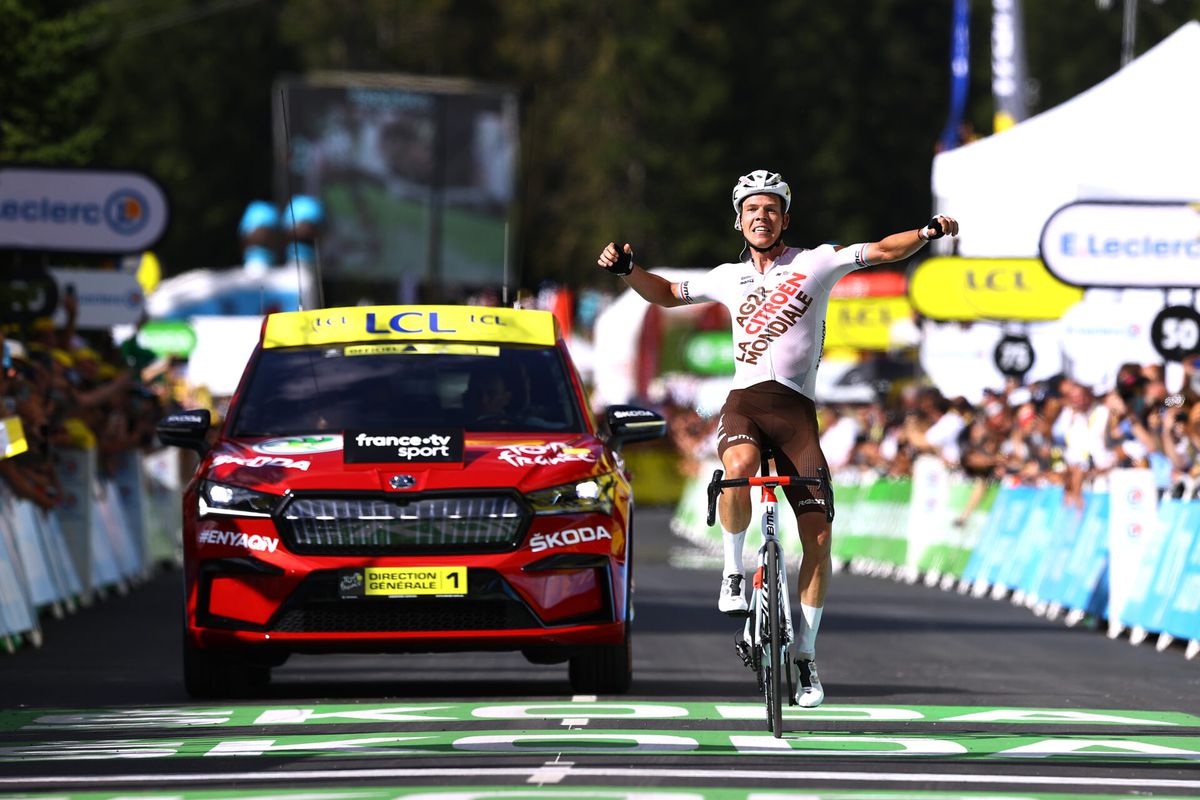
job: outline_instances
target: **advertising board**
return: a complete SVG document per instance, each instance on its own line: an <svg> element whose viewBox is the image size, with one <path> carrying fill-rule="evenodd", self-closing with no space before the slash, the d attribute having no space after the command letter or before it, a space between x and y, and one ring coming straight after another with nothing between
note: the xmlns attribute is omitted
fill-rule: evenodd
<svg viewBox="0 0 1200 800"><path fill-rule="evenodd" d="M145 306L145 297L134 273L95 269L56 267L48 270L57 285L60 299L72 290L78 300L77 328L88 330L107 329L114 325L135 324L141 316ZM65 312L60 303L53 319L60 325L65 322Z"/></svg>
<svg viewBox="0 0 1200 800"><path fill-rule="evenodd" d="M1040 237L1040 255L1050 272L1063 282L1082 287L1141 288L1200 288L1200 203L1168 202L1114 202L1086 201L1071 203L1057 210L1046 222Z"/></svg>
<svg viewBox="0 0 1200 800"><path fill-rule="evenodd" d="M121 171L32 167L0 168L0 248L63 252L132 253L150 248L160 239L168 224L168 205L163 189L149 177L135 172Z"/></svg>
<svg viewBox="0 0 1200 800"><path fill-rule="evenodd" d="M909 282L909 297L915 309L923 315L941 321L1003 320L1008 321L1048 321L1060 318L1067 309L1083 298L1083 290L1063 283L1048 272L1041 260L1028 258L967 258L949 256L931 258L919 263L914 269Z"/></svg>

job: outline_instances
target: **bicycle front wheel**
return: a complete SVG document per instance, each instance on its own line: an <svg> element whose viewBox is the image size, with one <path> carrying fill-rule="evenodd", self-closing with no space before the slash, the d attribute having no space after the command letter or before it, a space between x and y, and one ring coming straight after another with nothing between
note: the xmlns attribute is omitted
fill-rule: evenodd
<svg viewBox="0 0 1200 800"><path fill-rule="evenodd" d="M768 730L777 738L781 738L782 732L783 678L787 667L783 663L783 639L786 628L785 613L783 605L786 601L781 584L781 553L778 544L767 547L766 571L763 577L767 587L767 613L763 631L767 658L767 678L764 689L766 703Z"/></svg>

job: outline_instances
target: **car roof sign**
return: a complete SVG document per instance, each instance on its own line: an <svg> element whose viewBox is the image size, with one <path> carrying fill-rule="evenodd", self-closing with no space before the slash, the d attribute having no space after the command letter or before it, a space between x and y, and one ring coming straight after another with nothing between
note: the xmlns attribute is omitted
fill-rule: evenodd
<svg viewBox="0 0 1200 800"><path fill-rule="evenodd" d="M554 345L558 337L556 321L549 311L488 307L437 305L413 305L409 306L361 306L269 314L263 329L263 348L273 348L357 342L425 340L510 343L515 344Z"/></svg>

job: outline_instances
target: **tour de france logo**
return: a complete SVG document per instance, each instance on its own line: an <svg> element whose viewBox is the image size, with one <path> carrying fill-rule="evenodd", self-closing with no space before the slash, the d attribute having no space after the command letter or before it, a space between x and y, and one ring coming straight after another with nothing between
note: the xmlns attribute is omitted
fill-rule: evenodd
<svg viewBox="0 0 1200 800"><path fill-rule="evenodd" d="M104 211L105 219L110 228L119 235L133 235L142 230L149 221L149 206L144 197L136 191L129 189L119 189L111 194L106 201Z"/></svg>
<svg viewBox="0 0 1200 800"><path fill-rule="evenodd" d="M257 452L270 455L290 455L323 453L342 449L343 441L340 435L329 435L327 436L307 436L279 438L266 441L254 445L252 449Z"/></svg>

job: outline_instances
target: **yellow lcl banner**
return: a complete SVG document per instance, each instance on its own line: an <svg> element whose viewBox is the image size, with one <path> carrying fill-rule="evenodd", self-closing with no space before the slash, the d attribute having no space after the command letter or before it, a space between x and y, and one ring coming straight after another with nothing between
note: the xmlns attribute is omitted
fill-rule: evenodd
<svg viewBox="0 0 1200 800"><path fill-rule="evenodd" d="M263 348L346 343L438 340L555 345L557 334L553 314L544 311L489 307L425 305L421 306L369 306L336 308L272 314L267 319L263 337Z"/></svg>
<svg viewBox="0 0 1200 800"><path fill-rule="evenodd" d="M909 278L908 291L912 306L924 316L943 321L1009 320L1018 321L1046 321L1059 319L1064 312L1083 297L1083 290L1063 283L1049 273L1040 259L1022 258L997 259L950 257L934 257L919 263Z"/></svg>
<svg viewBox="0 0 1200 800"><path fill-rule="evenodd" d="M896 321L912 318L913 309L907 297L901 296L889 297L870 297L834 299L829 302L826 324L825 347L827 351L836 348L848 348L858 350L888 351L891 347L891 327Z"/></svg>

